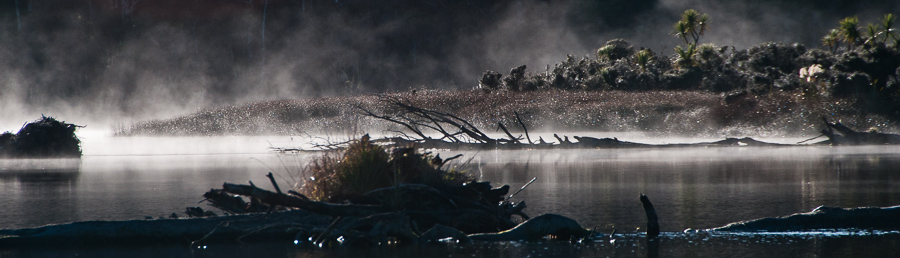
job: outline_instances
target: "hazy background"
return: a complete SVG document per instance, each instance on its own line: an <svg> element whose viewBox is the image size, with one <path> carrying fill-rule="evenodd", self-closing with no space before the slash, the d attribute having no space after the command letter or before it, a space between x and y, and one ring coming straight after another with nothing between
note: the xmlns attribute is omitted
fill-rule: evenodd
<svg viewBox="0 0 900 258"><path fill-rule="evenodd" d="M692 7L711 16L711 31L700 41L744 48L767 41L796 42L819 47L819 39L843 17L859 14L862 25L875 22L886 12L900 13L900 1L799 0L725 1L697 0L669 1L639 0L620 1L610 0L555 1L527 0L352 0L0 0L0 131L17 131L25 122L35 120L42 114L101 130L141 120L163 118L190 113L204 107L231 105L263 100L361 94L417 88L465 89L474 87L484 70L495 70L505 74L514 66L528 64L527 72L539 72L570 55L590 55L607 40L619 37L668 56L680 41L668 34L681 11Z"/></svg>

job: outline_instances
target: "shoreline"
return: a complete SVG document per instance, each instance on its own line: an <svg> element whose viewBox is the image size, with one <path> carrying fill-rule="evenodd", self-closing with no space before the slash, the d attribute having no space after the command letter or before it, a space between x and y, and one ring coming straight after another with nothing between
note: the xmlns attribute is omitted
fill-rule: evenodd
<svg viewBox="0 0 900 258"><path fill-rule="evenodd" d="M398 129L386 123L364 116L357 107L378 111L387 111L378 101L379 95L405 99L416 105L457 115L481 128L494 128L498 121L510 126L516 123L514 112L518 112L531 131L638 132L650 135L664 135L694 137L811 137L819 134L822 116L859 130L873 128L881 132L892 133L900 132L896 125L898 121L879 114L868 113L854 107L853 99L819 96L816 100L793 92L773 92L766 96L743 95L736 98L721 94L698 91L655 91L637 92L615 91L578 91L548 90L525 92L475 90L450 91L440 90L415 90L377 95L264 101L206 109L188 115L165 119L140 122L116 130L114 136L211 136L234 135L292 135L303 134L379 132ZM511 126L509 131L521 134L521 127Z"/></svg>

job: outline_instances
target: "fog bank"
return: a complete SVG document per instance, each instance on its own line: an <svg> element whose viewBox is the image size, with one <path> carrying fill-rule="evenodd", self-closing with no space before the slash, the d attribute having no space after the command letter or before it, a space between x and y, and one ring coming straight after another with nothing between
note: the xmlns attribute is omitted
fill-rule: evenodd
<svg viewBox="0 0 900 258"><path fill-rule="evenodd" d="M668 34L683 9L694 8L711 16L711 30L701 41L744 48L767 41L797 42L818 47L820 38L844 16L858 15L863 24L874 21L886 12L900 13L900 2L890 1L725 1L694 0L672 1L550 1L528 0L458 1L351 1L275 0L193 1L9 0L0 3L0 87L0 131L14 131L43 114L96 129L123 126L139 120L166 118L193 112L206 107L237 105L253 101L364 94L420 88L439 89L466 89L474 87L485 69L507 73L510 68L525 64L528 72L539 72L570 55L590 55L606 41L617 37L666 55L681 41Z"/></svg>

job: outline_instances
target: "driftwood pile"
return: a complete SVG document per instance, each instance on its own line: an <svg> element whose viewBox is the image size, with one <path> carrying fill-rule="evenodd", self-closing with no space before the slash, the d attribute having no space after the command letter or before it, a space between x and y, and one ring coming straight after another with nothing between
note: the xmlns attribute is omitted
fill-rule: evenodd
<svg viewBox="0 0 900 258"><path fill-rule="evenodd" d="M51 117L42 116L42 118L36 121L27 124L15 134L8 132L0 134L0 157L49 158L76 158L81 156L80 142L75 134L75 130L80 126L59 121Z"/></svg>
<svg viewBox="0 0 900 258"><path fill-rule="evenodd" d="M231 214L254 212L267 212L286 209L298 209L313 213L332 217L333 222L325 227L317 226L302 228L309 235L298 239L310 239L317 244L339 238L344 242L380 244L396 241L415 242L422 236L455 237L478 233L492 233L511 229L518 224L516 220L528 220L529 216L524 213L525 202L510 202L509 185L494 188L487 182L478 182L463 172L442 169L443 164L457 157L445 159L425 153L419 153L414 147L401 147L386 149L372 143L367 134L340 152L326 153L320 158L312 161L307 169L313 179L306 181L302 187L297 189L308 196L293 190L283 193L270 173L269 178L276 192L264 190L252 185L224 184L221 189L213 189L203 195L211 205ZM443 233L428 232L438 230Z"/></svg>
<svg viewBox="0 0 900 258"><path fill-rule="evenodd" d="M479 182L454 170L443 170L444 163L457 157L442 160L438 155L422 154L412 147L402 147L385 150L371 142L367 134L351 143L340 157L324 155L319 159L312 161L308 171L315 179L308 181L298 190L307 193L310 197L293 190L283 194L270 172L268 176L276 192L265 190L253 185L224 184L222 188L209 190L204 196L211 205L231 214L297 209L327 217L330 223L325 224L294 226L298 238L320 246L335 242L353 245L375 245L398 242L406 243L450 238L458 240L514 240L537 239L549 235L558 238L568 239L590 237L591 233L573 220L559 215L547 214L531 218L523 212L526 206L524 202L511 202L511 198L530 184L530 182L511 195L509 185L494 188L487 182ZM367 184L382 181L378 184Z"/></svg>
<svg viewBox="0 0 900 258"><path fill-rule="evenodd" d="M289 209L297 209L327 217L331 222L327 224L297 226L298 239L305 239L319 245L340 240L344 244L384 244L398 241L409 242L428 241L446 238L465 239L467 234L500 232L518 226L514 215L524 220L530 219L522 210L526 207L524 202L513 203L505 199L509 191L509 186L493 188L486 182L473 182L462 186L443 188L437 188L421 184L405 184L373 190L356 199L362 203L334 203L314 201L293 191L287 194L265 190L252 185L223 184L222 189L213 189L203 195L211 205L231 214L238 214ZM251 202L244 202L242 197L250 198Z"/></svg>

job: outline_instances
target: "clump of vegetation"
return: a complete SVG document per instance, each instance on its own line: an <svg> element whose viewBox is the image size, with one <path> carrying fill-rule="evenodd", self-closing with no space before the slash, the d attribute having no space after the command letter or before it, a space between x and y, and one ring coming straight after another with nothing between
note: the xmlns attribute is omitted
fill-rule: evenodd
<svg viewBox="0 0 900 258"><path fill-rule="evenodd" d="M614 39L609 41L602 47L597 50L598 58L602 60L614 61L628 57L634 54L634 50L633 46L626 41L622 39Z"/></svg>
<svg viewBox="0 0 900 258"><path fill-rule="evenodd" d="M861 34L859 30L859 21L858 17L855 16L851 17L847 17L843 19L839 22L838 32L840 37L842 37L843 41L847 43L847 47L848 51L855 47L862 42L861 38Z"/></svg>
<svg viewBox="0 0 900 258"><path fill-rule="evenodd" d="M81 157L80 141L75 134L75 130L80 126L59 121L51 117L42 116L40 120L26 124L18 133L14 134L7 132L0 134L0 156L39 158L68 157Z"/></svg>
<svg viewBox="0 0 900 258"><path fill-rule="evenodd" d="M662 90L701 90L735 96L765 97L775 91L820 99L831 98L853 98L856 107L862 111L896 117L900 114L900 39L894 27L895 16L887 13L877 24L868 24L866 33L861 32L859 18L855 16L842 19L822 40L824 49L815 48L809 49L801 44L765 43L743 50L700 43L701 37L710 31L709 15L693 10L686 10L674 25L673 35L680 39L684 45L676 46L671 57L656 57L651 50L642 48L636 54L633 46L621 39L611 40L597 50L596 57L585 56L579 59L571 55L543 73L524 73L524 66L519 67L507 78L496 72L489 71L483 76L482 85L499 85L500 81L525 82L527 86L485 87L499 90L522 91L552 89L575 90L612 90L635 91ZM816 67L814 74L809 73L811 67ZM753 94L740 96L740 91Z"/></svg>
<svg viewBox="0 0 900 258"><path fill-rule="evenodd" d="M699 42L700 37L710 28L708 23L709 17L707 14L702 14L693 9L688 9L682 13L681 18L674 26L674 30L673 34L677 37L682 38L687 45L692 45L696 46ZM693 39L691 43L688 38Z"/></svg>
<svg viewBox="0 0 900 258"><path fill-rule="evenodd" d="M697 54L699 41L709 27L708 24L709 16L706 14L702 14L693 9L688 9L682 13L681 20L675 23L674 28L673 35L682 38L687 47L677 46L674 48L677 55L676 63L676 67L683 68L690 68L696 66L696 63L694 57ZM689 37L692 41L688 41Z"/></svg>
<svg viewBox="0 0 900 258"><path fill-rule="evenodd" d="M878 126L882 130L897 130L894 125L900 113L900 39L894 26L895 16L887 13L864 33L859 33L860 25L867 17L849 18L835 21L836 27L825 35L820 46L772 42L766 42L744 49L701 42L701 36L711 33L711 17L694 11L686 11L673 27L679 50L666 56L619 39L608 40L594 52L580 57L571 55L542 71L528 71L525 66L514 67L506 74L487 70L480 79L478 89L470 91L416 91L392 94L411 99L417 105L456 113L480 126L498 123L514 124L515 120L506 115L516 111L544 124L546 128L566 128L580 130L637 130L691 135L730 132L727 128L750 127L783 133L813 134L819 131L809 129L808 117L828 116L860 128ZM166 121L144 123L122 131L122 135L151 134L226 134L265 133L288 134L313 130L326 131L353 123L363 123L368 128L380 125L372 120L360 119L351 107L364 106L371 110L379 109L374 95L348 98L313 99L266 102L207 111ZM682 127L689 121L716 121L706 126ZM782 121L778 127L770 119L776 115ZM669 96L660 103L657 96Z"/></svg>
<svg viewBox="0 0 900 258"><path fill-rule="evenodd" d="M674 49L678 56L676 60L676 67L683 68L690 68L695 66L694 57L696 53L696 46L690 43L685 49L680 46L676 46Z"/></svg>
<svg viewBox="0 0 900 258"><path fill-rule="evenodd" d="M648 49L642 49L634 54L634 59L636 63L640 68L641 72L644 72L648 66L651 60L652 54L652 52Z"/></svg>
<svg viewBox="0 0 900 258"><path fill-rule="evenodd" d="M387 150L372 142L366 134L358 140L351 142L347 148L339 152L330 152L312 161L306 169L307 181L300 186L299 192L312 199L337 203L347 201L365 203L365 200L358 200L363 194L377 189L405 184L424 184L439 189L455 186L460 186L474 179L471 175L464 171L442 169L444 161L437 155L418 153L415 148L406 147Z"/></svg>

